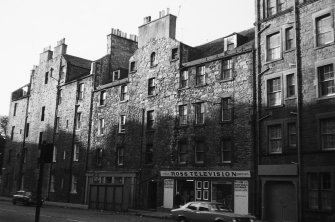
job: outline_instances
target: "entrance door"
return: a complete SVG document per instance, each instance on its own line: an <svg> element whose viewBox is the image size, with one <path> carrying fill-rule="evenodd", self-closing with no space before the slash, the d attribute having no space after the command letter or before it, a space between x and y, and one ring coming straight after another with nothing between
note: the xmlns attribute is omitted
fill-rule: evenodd
<svg viewBox="0 0 335 222"><path fill-rule="evenodd" d="M157 182L155 181L150 181L148 184L148 208L153 209L157 208L156 207L157 195Z"/></svg>
<svg viewBox="0 0 335 222"><path fill-rule="evenodd" d="M194 184L194 180L178 180L177 183L176 188L177 186L176 193L177 193L178 191L181 196L181 203L178 204L182 205L188 202L193 201L195 200L195 196L194 193L195 189Z"/></svg>
<svg viewBox="0 0 335 222"><path fill-rule="evenodd" d="M196 200L199 201L210 201L210 181L196 181Z"/></svg>
<svg viewBox="0 0 335 222"><path fill-rule="evenodd" d="M297 220L296 216L297 216L296 192L293 182L288 181L270 181L265 183L265 187L264 191L265 199L264 197L265 203L264 202L265 215L265 219L272 222L283 222L281 221L290 222L296 222Z"/></svg>

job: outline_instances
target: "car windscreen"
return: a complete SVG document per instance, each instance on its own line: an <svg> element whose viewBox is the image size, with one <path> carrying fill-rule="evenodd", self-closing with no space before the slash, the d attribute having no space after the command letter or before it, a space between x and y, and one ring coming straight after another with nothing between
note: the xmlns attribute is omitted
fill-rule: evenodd
<svg viewBox="0 0 335 222"><path fill-rule="evenodd" d="M231 211L231 210L226 208L223 204L209 204L209 208L212 210L217 211Z"/></svg>

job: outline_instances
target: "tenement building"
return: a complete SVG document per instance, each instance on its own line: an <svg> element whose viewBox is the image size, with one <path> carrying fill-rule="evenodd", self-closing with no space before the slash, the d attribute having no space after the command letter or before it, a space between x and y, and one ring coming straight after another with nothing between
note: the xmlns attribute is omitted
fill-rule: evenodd
<svg viewBox="0 0 335 222"><path fill-rule="evenodd" d="M335 179L334 149L335 145L335 91L334 68L335 57L334 46L334 12L335 4L333 0L306 1L300 0L289 0L285 1L275 0L257 0L256 42L257 54L257 83L256 87L257 99L257 148L256 152L258 169L257 191L259 216L263 219L270 221L334 221Z"/></svg>

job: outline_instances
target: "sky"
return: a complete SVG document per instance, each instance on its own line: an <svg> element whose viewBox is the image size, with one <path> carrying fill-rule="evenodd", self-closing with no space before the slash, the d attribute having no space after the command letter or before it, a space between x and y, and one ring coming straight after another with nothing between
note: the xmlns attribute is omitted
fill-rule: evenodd
<svg viewBox="0 0 335 222"><path fill-rule="evenodd" d="M177 15L176 39L191 46L200 45L221 37L253 27L255 19L254 12L254 0L130 0L21 0L0 0L0 62L1 68L0 77L0 115L8 115L11 93L29 82L30 71L34 65L38 65L40 54L44 48L51 45L51 49L56 46L57 41L66 38L65 42L68 46L66 53L91 60L95 60L107 54L107 35L111 33L111 28L115 28L130 34L138 34L138 27L143 24L143 18L150 15L153 21L159 17L159 11L170 9L170 14Z"/></svg>

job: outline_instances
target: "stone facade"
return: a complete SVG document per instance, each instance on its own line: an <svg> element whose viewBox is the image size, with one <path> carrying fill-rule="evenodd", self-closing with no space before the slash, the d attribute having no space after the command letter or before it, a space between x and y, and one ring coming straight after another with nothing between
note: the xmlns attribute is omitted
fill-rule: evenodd
<svg viewBox="0 0 335 222"><path fill-rule="evenodd" d="M257 56L259 77L257 86L258 100L258 136L259 140L258 145L259 177L258 184L259 204L258 209L263 209L259 213L263 219L274 221L278 219L296 221L329 221L334 220L334 189L334 165L331 161L334 157L331 151L330 144L325 144L324 130L332 131L335 127L325 124L334 122L334 103L333 99L334 91L324 92L321 83L322 68L326 66L333 66L334 56L333 36L329 43L318 46L317 23L322 16L330 16L334 9L334 1L286 1L281 8L270 9L264 1L259 0L257 9L258 23L256 30L259 34L257 44L258 52ZM276 35L280 36L279 45L279 55L274 57L269 56L275 47L271 42ZM281 199L280 203L272 205L267 204L277 198ZM326 189L329 195L326 199L322 195L322 189ZM330 24L334 24L333 17ZM332 28L331 35L335 32Z"/></svg>

